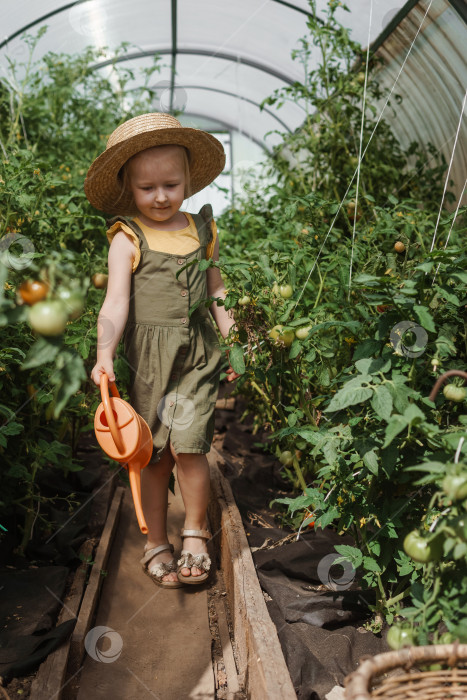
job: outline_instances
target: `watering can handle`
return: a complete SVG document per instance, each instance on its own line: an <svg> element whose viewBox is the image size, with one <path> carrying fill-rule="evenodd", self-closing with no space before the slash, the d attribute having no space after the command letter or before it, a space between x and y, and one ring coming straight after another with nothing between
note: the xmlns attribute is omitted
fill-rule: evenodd
<svg viewBox="0 0 467 700"><path fill-rule="evenodd" d="M113 413L110 404L108 391L109 387L108 377L107 374L103 373L100 379L100 383L101 395L105 414L108 426L116 447L121 454L125 453L125 448L122 439L121 434L117 427ZM115 382L110 382L110 390L113 396L119 398L120 396L117 388Z"/></svg>

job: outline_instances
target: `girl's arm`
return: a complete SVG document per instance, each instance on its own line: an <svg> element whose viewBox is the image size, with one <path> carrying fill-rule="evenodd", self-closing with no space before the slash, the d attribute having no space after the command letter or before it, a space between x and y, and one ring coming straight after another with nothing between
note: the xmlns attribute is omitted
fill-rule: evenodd
<svg viewBox="0 0 467 700"><path fill-rule="evenodd" d="M230 329L236 325L232 310L226 310L224 306L219 306L216 301L210 307L210 312L215 320L221 334L225 338L228 334ZM215 267L211 267L207 269L207 290L208 296L219 297L225 300L226 294L225 287L219 269ZM229 383L240 376L230 366L227 372ZM219 260L219 240L217 237L212 258L215 262Z"/></svg>
<svg viewBox="0 0 467 700"><path fill-rule="evenodd" d="M99 387L101 374L106 373L110 381L116 381L113 369L113 360L114 354L124 329L128 315L132 268L134 256L134 244L123 231L119 231L113 239L109 250L108 261L108 268L109 276L106 296L98 317L98 332L97 361L91 373L91 378Z"/></svg>

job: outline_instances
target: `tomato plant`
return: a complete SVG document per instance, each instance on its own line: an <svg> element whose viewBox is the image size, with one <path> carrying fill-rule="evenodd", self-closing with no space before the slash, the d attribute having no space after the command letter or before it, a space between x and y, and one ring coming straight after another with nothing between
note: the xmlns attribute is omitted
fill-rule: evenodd
<svg viewBox="0 0 467 700"><path fill-rule="evenodd" d="M290 522L298 527L308 510L314 514L316 528L332 527L352 538L354 546L338 544L335 550L358 570L362 586L376 591L375 613L391 623L397 613L415 617L418 637L434 635L439 624L452 618L457 605L463 611L467 593L467 577L463 569L464 545L450 518L459 517L465 501L449 499L441 486L447 467L458 449L458 466L448 473L461 473L467 452L466 425L461 402L427 400L438 368L461 369L465 366L466 329L462 314L467 301L467 257L464 251L466 209L461 207L456 218L445 208L439 218L437 241L446 241L450 230L449 244L430 246L437 224L446 166L434 153L429 167L416 169L415 162L424 163L423 143L404 148L396 139L384 117L377 123L377 109L364 114L363 144L370 144L361 163L359 191L353 178L359 158L354 135L360 131L362 86L351 68L363 58L360 50L337 22L333 8L329 7L324 25L310 16L309 31L293 54L303 68L303 80L276 92L264 102L270 107L288 100L304 103L308 117L296 134L286 134L267 162L275 182L245 196L218 220L220 237L230 253L218 266L229 291L224 305L230 309L248 281L248 292L256 301L238 314L234 342L246 350L245 367L237 386L250 411L255 430L265 430L272 454L299 449L301 457L281 469L298 493L276 501L286 507ZM431 561L415 561L404 551L403 540L412 530L425 533L424 555ZM375 106L388 96L378 81L379 64L376 58L368 72L367 99ZM419 349L417 339L399 328L407 325L425 330L426 338ZM284 328L295 331L288 346L279 339ZM285 300L279 287L290 283L294 293ZM312 51L321 52L321 69L311 59ZM451 582L449 566L455 571L460 585ZM427 473L416 472L426 464Z"/></svg>
<svg viewBox="0 0 467 700"><path fill-rule="evenodd" d="M94 360L101 293L88 285L95 269L105 271L108 251L104 217L90 207L83 193L83 180L90 162L105 145L105 135L137 110L152 111L151 100L143 94L135 97L135 106L123 105L122 96L130 78L123 70L120 75L122 92L117 96L113 83L89 68L99 60L99 51L89 47L79 57L46 52L37 62L33 54L46 28L25 39L26 63L18 65L12 60L0 76L0 124L3 157L0 161L0 238L14 242L7 251L4 244L0 257L0 324L3 341L0 351L0 416L0 459L2 466L2 520L20 554L24 553L30 541L51 529L59 511L76 508L69 473L81 469L75 457L81 432L92 429L91 417L96 404L96 391L87 378ZM60 491L61 496L49 495L53 471L57 472L57 483L70 483L70 492ZM19 235L34 252L15 251L14 239ZM116 357L122 389L127 378L126 363ZM121 46L116 55L129 49ZM21 97L13 86L20 86ZM13 264L17 255L20 265ZM106 281L102 271L100 281Z"/></svg>

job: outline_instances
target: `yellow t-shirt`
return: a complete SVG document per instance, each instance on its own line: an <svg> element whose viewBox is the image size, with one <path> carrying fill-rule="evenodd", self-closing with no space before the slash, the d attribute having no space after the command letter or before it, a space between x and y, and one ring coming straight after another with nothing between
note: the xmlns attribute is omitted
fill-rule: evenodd
<svg viewBox="0 0 467 700"><path fill-rule="evenodd" d="M138 217L134 218L135 223L141 228L147 241L150 250L169 253L177 255L186 255L192 252L198 248L200 244L196 226L192 216L188 212L183 212L190 223L185 228L171 231L156 230L142 223ZM122 222L117 222L106 231L109 245L118 231L122 230L132 238L135 245L135 255L132 267L133 273L139 264L140 258L139 240L136 235L129 226ZM214 247L217 235L217 227L213 218L211 222L212 232L212 242L207 246L206 253L206 259L212 258Z"/></svg>

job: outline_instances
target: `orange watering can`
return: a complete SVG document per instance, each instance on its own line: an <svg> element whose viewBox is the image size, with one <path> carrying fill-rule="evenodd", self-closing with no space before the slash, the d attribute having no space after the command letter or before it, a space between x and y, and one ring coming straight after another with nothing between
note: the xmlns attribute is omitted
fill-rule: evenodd
<svg viewBox="0 0 467 700"><path fill-rule="evenodd" d="M149 426L139 414L133 409L129 403L121 399L117 388L114 382L110 382L110 391L113 398L109 398L109 384L107 375L102 373L100 383L102 402L96 410L94 421L94 428L97 439L102 449L114 460L124 465L128 471L131 489L138 523L142 533L147 534L148 530L144 517L141 504L141 471L149 462L153 449L152 435Z"/></svg>

